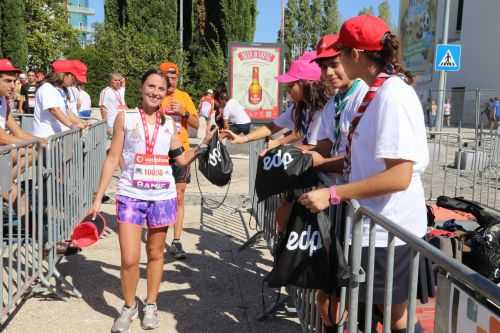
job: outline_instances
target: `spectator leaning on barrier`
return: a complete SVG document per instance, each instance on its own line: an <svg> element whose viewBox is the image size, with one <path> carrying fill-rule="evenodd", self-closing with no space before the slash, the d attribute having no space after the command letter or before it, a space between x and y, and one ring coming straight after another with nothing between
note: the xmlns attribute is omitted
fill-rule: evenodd
<svg viewBox="0 0 500 333"><path fill-rule="evenodd" d="M117 190L116 207L121 256L121 285L125 305L112 327L111 332L129 332L132 321L138 317L138 306L136 298L136 291L139 278L139 268L142 226L146 226L148 230L146 249L147 255L147 293L142 320L142 329L156 329L160 324L156 302L160 285L164 272L164 251L166 234L169 226L176 224L177 196L170 160L187 167L206 147L213 132L203 140L202 144L195 149L184 151L183 144L177 135L176 124L172 117L163 115L160 104L167 91L167 82L162 73L156 70L149 70L143 75L141 88L142 100L139 108L119 113L116 118L110 151L103 166L99 187L90 213L94 216L99 212L102 198L111 180L113 173L121 158L124 163Z"/></svg>
<svg viewBox="0 0 500 333"><path fill-rule="evenodd" d="M79 75L78 69L71 63L63 61L57 61L52 64L53 70L47 77L44 83L38 89L36 93L33 134L40 137L46 138L52 135L74 128L86 128L87 124L78 118L69 108L69 100L67 88L73 85L75 81L75 77Z"/></svg>
<svg viewBox="0 0 500 333"><path fill-rule="evenodd" d="M12 65L8 59L0 59L0 146L18 144L26 141L39 140L42 144L46 144L46 140L35 137L22 129L13 117L10 111L6 98L15 88L15 84L16 76L20 71ZM11 172L10 176L13 183L17 177L17 164L23 169L26 165L25 158L32 160L33 156L26 157L26 150L20 149L18 154L14 149L11 153ZM9 192L12 199L14 204L17 197L17 188L13 185ZM19 212L19 216L23 216L28 207L22 207ZM9 196L5 191L2 195L7 200ZM26 202L22 196L20 202Z"/></svg>
<svg viewBox="0 0 500 333"><path fill-rule="evenodd" d="M244 108L237 100L233 98L229 99L228 93L224 90L219 90L215 96L215 100L218 102L219 108L223 110L222 114L224 122L224 129L228 129L237 134L248 134L250 131L251 120Z"/></svg>
<svg viewBox="0 0 500 333"><path fill-rule="evenodd" d="M426 234L427 217L423 187L421 177L429 161L424 114L418 97L411 85L414 77L400 65L398 40L383 20L375 16L363 15L349 19L342 25L336 46L341 52L341 61L347 75L351 78L361 78L371 87L352 119L347 143L346 156L330 162L328 171L337 172L346 171L349 175L349 183L309 192L301 196L299 201L313 212L317 212L331 205L336 205L345 200L358 199L360 204L389 219L417 237L422 237ZM391 316L391 331L400 333L406 332L411 248L400 240L396 240ZM373 303L377 305L374 319L380 319L379 313L383 311L388 237L387 232L377 228L375 243L375 262ZM368 219L365 219L362 256L362 266L367 271L368 253ZM315 166L324 164L324 160L318 153L313 155ZM361 300L367 294L362 283L360 293ZM418 322L415 332L423 332Z"/></svg>
<svg viewBox="0 0 500 333"><path fill-rule="evenodd" d="M109 86L105 88L101 91L100 96L99 105L102 119L107 122L107 127L108 135L111 136L112 134L114 122L118 113L127 109L127 106L124 99L124 85L123 87L124 77L119 73L115 72L110 75Z"/></svg>
<svg viewBox="0 0 500 333"><path fill-rule="evenodd" d="M21 143L29 140L40 139L25 131L20 127L13 117L9 108L6 98L15 88L16 75L21 71L14 67L8 59L0 59L0 145L5 145ZM41 140L42 142L46 142L45 140Z"/></svg>
<svg viewBox="0 0 500 333"><path fill-rule="evenodd" d="M18 112L28 114L33 114L34 112L35 103L37 86L35 72L31 71L28 71L27 76L27 81L21 88L21 93L20 91L21 97L20 102L18 106Z"/></svg>
<svg viewBox="0 0 500 333"><path fill-rule="evenodd" d="M328 90L336 92L325 106L321 114L321 122L318 134L318 143L314 150L319 152L323 156L327 158L336 158L345 154L348 133L353 115L361 104L368 88L365 82L359 79L351 80L345 72L340 60L340 51L334 48L334 44L338 41L338 33L322 36L316 47L316 56L311 60L318 64L321 69L322 80ZM317 304L327 332L341 318L336 318L338 302L338 289L335 285L331 295L321 290L317 294ZM348 180L343 177L333 177L329 174L324 174L320 176L326 184L342 184ZM337 262L334 258L331 262Z"/></svg>
<svg viewBox="0 0 500 333"><path fill-rule="evenodd" d="M79 91L79 95L78 106L79 104L78 116L83 118L87 118L91 117L92 110L91 109L91 98L89 94L85 91L85 83L79 82L81 83L78 83L77 87Z"/></svg>
<svg viewBox="0 0 500 333"><path fill-rule="evenodd" d="M161 104L161 108L164 113L170 116L175 120L177 133L186 151L190 149L188 130L188 126L197 129L199 125L198 116L193 102L189 94L184 91L177 89L178 78L180 73L176 64L171 62L165 62L160 65L160 69L167 81L167 93ZM170 253L177 259L184 259L186 255L181 243L181 237L183 228L184 214L184 200L186 188L191 179L190 166L180 166L173 164L173 172L177 190L177 222L174 226L174 234L173 241L169 249Z"/></svg>

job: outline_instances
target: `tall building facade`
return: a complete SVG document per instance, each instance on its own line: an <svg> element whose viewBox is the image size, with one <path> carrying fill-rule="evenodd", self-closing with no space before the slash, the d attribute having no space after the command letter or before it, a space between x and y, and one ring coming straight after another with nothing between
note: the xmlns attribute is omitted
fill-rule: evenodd
<svg viewBox="0 0 500 333"><path fill-rule="evenodd" d="M450 0L450 12L448 28L448 43L462 45L461 68L459 72L448 72L446 83L446 100L450 100L452 107L452 123L473 126L479 116L477 110L484 110L490 98L500 97L500 45L497 41L500 30L500 21L498 17L500 10L500 0L467 1L463 0ZM406 67L418 76L415 88L426 108L429 101L438 99L438 92L439 72L434 71L435 45L442 42L445 8L445 0L400 0L399 30L402 42L402 55Z"/></svg>
<svg viewBox="0 0 500 333"><path fill-rule="evenodd" d="M69 14L69 23L76 29L80 32L80 42L83 47L85 45L91 41L93 32L92 28L89 23L89 17L95 15L95 11L89 6L89 0L66 0L68 10Z"/></svg>

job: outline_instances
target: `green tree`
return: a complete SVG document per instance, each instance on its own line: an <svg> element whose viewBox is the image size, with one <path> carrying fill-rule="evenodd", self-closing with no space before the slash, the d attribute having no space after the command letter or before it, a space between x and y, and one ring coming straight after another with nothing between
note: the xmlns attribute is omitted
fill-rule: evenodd
<svg viewBox="0 0 500 333"><path fill-rule="evenodd" d="M385 0L379 4L378 9L378 16L386 22L388 26L391 26L391 19L390 6L388 0Z"/></svg>
<svg viewBox="0 0 500 333"><path fill-rule="evenodd" d="M311 31L312 45L315 45L315 41L319 40L320 37L323 33L323 26L322 28L324 14L323 13L323 0L312 0L311 5L311 16L310 20L311 24Z"/></svg>
<svg viewBox="0 0 500 333"><path fill-rule="evenodd" d="M368 6L370 7L363 7L358 13L358 15L374 15L374 10L372 6Z"/></svg>
<svg viewBox="0 0 500 333"><path fill-rule="evenodd" d="M335 33L339 31L340 27L340 16L339 11L338 4L337 0L324 0L324 11L322 27L322 34Z"/></svg>
<svg viewBox="0 0 500 333"><path fill-rule="evenodd" d="M1 16L0 27L0 33L2 37L0 48L3 57L7 57L11 59L15 66L22 68L26 67L28 52L28 46L26 40L26 27L24 17L24 12L25 10L24 3L17 0L3 0L0 5L3 16Z"/></svg>
<svg viewBox="0 0 500 333"><path fill-rule="evenodd" d="M26 30L29 32L26 37L28 49L28 67L38 70L46 71L52 61L64 55L65 50L79 48L78 39L78 32L69 25L67 9L63 1L51 0L23 0L25 7L25 14Z"/></svg>

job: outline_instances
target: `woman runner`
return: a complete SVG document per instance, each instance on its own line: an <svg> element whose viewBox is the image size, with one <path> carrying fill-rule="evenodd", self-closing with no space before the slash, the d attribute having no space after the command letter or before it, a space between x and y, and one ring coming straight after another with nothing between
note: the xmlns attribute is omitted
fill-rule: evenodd
<svg viewBox="0 0 500 333"><path fill-rule="evenodd" d="M213 132L208 135L197 149L184 152L181 142L175 134L175 125L173 119L160 113L160 104L167 91L167 81L158 70L149 70L143 76L141 82L142 101L139 108L119 113L115 122L110 151L103 166L99 188L90 213L95 216L100 209L102 197L111 180L113 173L122 157L125 164L118 183L116 202L116 212L121 255L121 285L125 304L113 326L111 332L129 332L132 321L138 317L138 303L136 299L136 290L139 278L139 268L141 237L141 229L145 224L148 229L146 250L148 259L147 266L147 296L145 302L142 329L154 329L160 326L157 310L156 301L163 272L164 248L166 232L176 221L176 189L171 167L168 162L170 158L180 165L189 165L204 148Z"/></svg>

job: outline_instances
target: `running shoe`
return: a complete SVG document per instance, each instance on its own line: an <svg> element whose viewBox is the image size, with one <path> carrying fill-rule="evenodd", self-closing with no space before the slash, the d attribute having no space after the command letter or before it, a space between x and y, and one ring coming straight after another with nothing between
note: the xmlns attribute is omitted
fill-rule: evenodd
<svg viewBox="0 0 500 333"><path fill-rule="evenodd" d="M142 322L142 328L145 330L150 330L158 328L160 326L160 322L158 314L158 310L156 304L146 304L144 307L144 316Z"/></svg>
<svg viewBox="0 0 500 333"><path fill-rule="evenodd" d="M131 308L124 306L121 311L120 316L115 320L111 330L112 333L129 333L131 325L134 320L138 318L138 303L136 300L135 307Z"/></svg>
<svg viewBox="0 0 500 333"><path fill-rule="evenodd" d="M176 240L175 242L174 240L169 248L170 252L174 257L175 259L179 260L186 259L186 253L183 249L182 245L180 241Z"/></svg>

